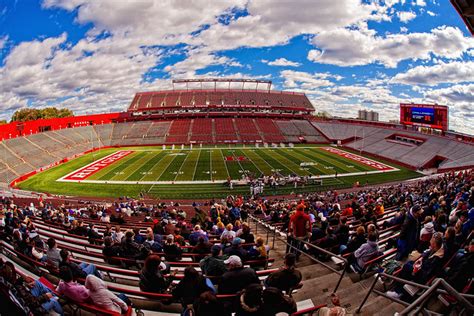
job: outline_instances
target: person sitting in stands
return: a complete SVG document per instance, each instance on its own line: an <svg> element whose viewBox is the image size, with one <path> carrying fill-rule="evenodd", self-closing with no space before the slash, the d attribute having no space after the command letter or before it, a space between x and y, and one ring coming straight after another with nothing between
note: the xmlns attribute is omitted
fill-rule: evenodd
<svg viewBox="0 0 474 316"><path fill-rule="evenodd" d="M116 295L109 290L103 280L100 279L93 275L88 275L86 279L85 286L89 291L90 297L94 304L106 310L115 312L120 313L126 313L129 307L126 302L129 302L128 298L123 294Z"/></svg>
<svg viewBox="0 0 474 316"><path fill-rule="evenodd" d="M226 226L226 230L221 234L220 239L226 238L228 241L232 241L235 237L237 232L233 231L233 225L231 224L229 224Z"/></svg>
<svg viewBox="0 0 474 316"><path fill-rule="evenodd" d="M260 259L267 259L268 255L268 246L264 244L264 241L262 237L258 237L256 241L256 245L252 247L250 251L248 252L248 256L253 258Z"/></svg>
<svg viewBox="0 0 474 316"><path fill-rule="evenodd" d="M262 296L263 292L263 288L260 284L254 283L251 284L242 291L239 298L239 303L237 307L236 316L240 316L263 315L263 301Z"/></svg>
<svg viewBox="0 0 474 316"><path fill-rule="evenodd" d="M473 270L474 262L474 239L471 239L468 246L466 251L461 254L459 254L459 258L456 258L449 269L446 276L445 280L458 291L461 292L472 279L474 275L474 268ZM471 289L472 292L472 286Z"/></svg>
<svg viewBox="0 0 474 316"><path fill-rule="evenodd" d="M54 268L58 268L61 260L60 251L57 247L56 242L54 238L50 238L47 240L48 250L46 254L47 258L47 263L54 267Z"/></svg>
<svg viewBox="0 0 474 316"><path fill-rule="evenodd" d="M134 228L133 229L134 237L134 241L138 244L143 244L145 242L146 238L147 237L140 233L140 228L136 227Z"/></svg>
<svg viewBox="0 0 474 316"><path fill-rule="evenodd" d="M183 309L185 309L193 304L196 299L204 292L211 290L215 290L214 288L210 288L206 283L206 279L192 266L187 266L184 271L184 276L183 278L174 289L172 293L174 300L181 302Z"/></svg>
<svg viewBox="0 0 474 316"><path fill-rule="evenodd" d="M292 253L288 253L285 257L284 266L278 271L271 274L266 278L264 282L266 287L274 287L286 292L288 295L291 290L299 285L302 279L302 273L295 268L296 262L296 255Z"/></svg>
<svg viewBox="0 0 474 316"><path fill-rule="evenodd" d="M247 222L246 224L245 221L242 225L242 227L238 232L237 230L236 236L240 238L246 242L244 243L251 244L255 242L255 238L253 234L252 235L250 227Z"/></svg>
<svg viewBox="0 0 474 316"><path fill-rule="evenodd" d="M115 231L113 232L112 237L113 241L117 243L121 243L122 239L125 235L122 231L120 225L116 225L115 227Z"/></svg>
<svg viewBox="0 0 474 316"><path fill-rule="evenodd" d="M421 253L425 251L429 246L430 242L430 240L434 232L434 225L432 221L432 217L430 216L426 216L424 222L423 226L420 232L420 239L418 243L417 249L419 253Z"/></svg>
<svg viewBox="0 0 474 316"><path fill-rule="evenodd" d="M32 251L31 249L32 256L33 258L42 262L45 262L47 259L44 249L44 245L43 241L39 240L36 240L33 244Z"/></svg>
<svg viewBox="0 0 474 316"><path fill-rule="evenodd" d="M28 276L24 278L24 280L27 288L31 294L34 297L41 302L41 306L43 307L45 311L50 312L55 312L63 316L63 310L61 305L58 301L58 297L54 295L52 291L39 281Z"/></svg>
<svg viewBox="0 0 474 316"><path fill-rule="evenodd" d="M197 245L198 241L201 237L207 242L208 242L208 238L205 232L201 229L200 225L195 225L195 226L192 233L189 236L189 241L190 245L194 246Z"/></svg>
<svg viewBox="0 0 474 316"><path fill-rule="evenodd" d="M451 258L458 250L460 246L459 245L456 241L455 236L455 231L454 227L451 226L446 229L444 236L443 249L444 247L444 260L445 262L451 259Z"/></svg>
<svg viewBox="0 0 474 316"><path fill-rule="evenodd" d="M80 278L84 278L88 275L92 274L98 276L96 277L102 278L102 276L100 272L99 272L94 264L88 264L83 262L78 265L75 263L71 261L69 252L67 250L63 249L60 251L60 255L62 260L59 265L59 268L66 266L72 271L74 279Z"/></svg>
<svg viewBox="0 0 474 316"><path fill-rule="evenodd" d="M163 252L165 253L165 257L166 261L174 262L176 261L180 261L181 259L182 254L182 250L174 241L174 236L170 234L171 235L168 235L165 243L163 247Z"/></svg>
<svg viewBox="0 0 474 316"><path fill-rule="evenodd" d="M223 306L222 301L217 298L215 294L211 291L207 291L202 293L199 297L194 303L193 305L196 316L231 316L231 312L225 309L224 304Z"/></svg>
<svg viewBox="0 0 474 316"><path fill-rule="evenodd" d="M379 248L377 242L377 238L375 233L371 232L368 236L368 241L361 246L354 252L354 257L356 261L353 263L356 264L358 268L363 269L364 269L366 263L379 253Z"/></svg>
<svg viewBox="0 0 474 316"><path fill-rule="evenodd" d="M200 266L203 273L207 276L221 276L225 273L227 269L224 260L227 259L227 256L222 256L222 249L220 245L213 245L211 248L211 255L206 257L200 261Z"/></svg>
<svg viewBox="0 0 474 316"><path fill-rule="evenodd" d="M118 244L114 243L112 237L108 236L104 238L104 246L102 252L103 255L106 262L107 262L113 257L119 257L120 247Z"/></svg>
<svg viewBox="0 0 474 316"><path fill-rule="evenodd" d="M222 276L221 282L219 288L219 293L224 294L233 294L238 292L242 290L248 286L253 283L260 284L260 281L256 273L253 269L249 268L244 268L241 260L239 256L232 255L228 259L223 262L228 265L229 271L225 272Z"/></svg>
<svg viewBox="0 0 474 316"><path fill-rule="evenodd" d="M89 291L84 285L80 284L73 280L73 275L71 270L66 266L62 266L59 272L59 276L61 280L56 289L59 294L77 303L83 303L89 301L90 296Z"/></svg>
<svg viewBox="0 0 474 316"><path fill-rule="evenodd" d="M139 244L134 241L134 234L132 230L128 230L125 234L125 236L126 237L122 238L122 241L120 245L120 253L121 257L127 258L131 258L139 260L141 260L145 259L149 252L144 246Z"/></svg>
<svg viewBox="0 0 474 316"><path fill-rule="evenodd" d="M351 237L347 244L347 246L341 245L340 250L341 248L341 254L351 253L353 252L363 245L366 241L365 232L365 228L361 225L362 226L358 226L356 230L356 234Z"/></svg>
<svg viewBox="0 0 474 316"><path fill-rule="evenodd" d="M88 239L91 244L101 245L102 243L102 235L100 234L99 233L97 229L93 223L91 223L90 222L89 227L87 234Z"/></svg>
<svg viewBox="0 0 474 316"><path fill-rule="evenodd" d="M204 258L210 251L212 246L212 244L207 241L206 240L203 236L200 236L197 245L193 248L192 253L195 254L201 255L199 256L195 256L193 257L194 261L198 262Z"/></svg>
<svg viewBox="0 0 474 316"><path fill-rule="evenodd" d="M140 272L139 277L139 284L140 290L147 292L160 293L164 292L169 286L171 281L163 276L162 271L166 269L166 265L162 262L160 256L152 254L147 257L145 261L144 266Z"/></svg>
<svg viewBox="0 0 474 316"><path fill-rule="evenodd" d="M291 315L297 311L297 306L295 300L289 296L283 294L283 293L280 289L273 287L267 287L263 290L262 297L263 303L262 314L260 315L269 316L276 315L282 313L286 314Z"/></svg>
<svg viewBox="0 0 474 316"><path fill-rule="evenodd" d="M248 255L247 251L241 246L242 242L242 240L238 237L237 237L232 240L232 246L227 248L224 250L224 254L230 256L234 255L239 257L242 261L247 259Z"/></svg>
<svg viewBox="0 0 474 316"><path fill-rule="evenodd" d="M444 253L443 242L443 237L442 233L438 232L434 233L430 241L430 249L425 251L415 262L409 261L404 265L398 277L402 278L406 280L413 281L417 283L424 284L429 281L429 279L438 273L442 269ZM395 298L400 298L403 293L403 284L396 284L394 291L389 291L385 294Z"/></svg>

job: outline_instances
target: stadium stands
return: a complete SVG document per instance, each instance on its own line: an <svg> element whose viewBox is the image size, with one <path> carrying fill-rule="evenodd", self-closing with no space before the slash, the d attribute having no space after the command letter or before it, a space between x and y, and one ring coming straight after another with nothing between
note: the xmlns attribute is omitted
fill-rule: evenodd
<svg viewBox="0 0 474 316"><path fill-rule="evenodd" d="M113 203L113 212L93 203L79 209L54 206L44 208L36 202L34 208L26 208L30 201L7 197L0 198L0 207L4 210L7 219L2 230L2 250L0 256L3 262L11 262L19 272L44 282L53 289L58 282L58 270L50 263L41 260L41 248L53 238L58 248L72 253L72 262L88 268L93 264L111 292L127 294L136 309L147 315L158 311L176 313L181 311L180 300L173 288L157 293L146 292L141 289L144 258L157 254L165 258L168 251L163 241L171 233L182 251L181 258L174 261L167 260L162 274L173 285L185 282L185 271L192 265L199 275L205 267L192 258L206 256L209 252L197 252L198 246L191 246L193 238L206 236L210 243L207 247L220 244L229 255L235 247L249 250L243 263L256 270L254 284L262 283L267 286L278 286L279 269L272 268L283 264L293 272L291 257L282 256L288 252L300 253L295 274L296 286L284 290L299 311L292 315L303 315L328 305L354 314L359 309L362 315L386 315L400 312L414 300L427 298L438 301L438 297L427 292L429 285L436 284L435 278L441 276L459 293L471 293L470 281L472 270L469 264L473 249L474 191L465 191L460 199L443 199L454 193L453 188L470 188L474 171L453 172L419 181L397 185L365 188L357 192L327 192L310 194L299 199L229 199L223 204L212 202L197 206L211 219L201 218L190 212L184 220L180 205L173 205L173 211L164 204L154 206L131 200ZM113 215L124 220L121 230L136 229L128 242L126 237L114 244L115 256L110 256L102 244L105 235L118 239L121 229L106 225ZM222 278L208 276L217 288L217 297L221 300L235 303L219 307L223 313L225 307L233 311L239 308L239 293L221 293L229 279L225 274ZM296 217L306 213L313 216L310 236L301 248L292 238L293 231L301 221L296 221ZM242 244L230 243L224 239L235 234L245 239L263 237L264 245L273 239L273 247L267 246L264 258L253 243ZM467 304L451 298L443 299L448 305L426 305L439 313L457 312L459 307L470 308ZM217 209L222 209L221 218L238 226L230 234L217 226ZM132 249L148 249L145 243L147 236L159 244L159 248L150 248L142 258L142 251L130 256ZM419 256L425 256L419 269L424 273L413 273L413 263ZM22 246L22 234L34 240L32 249ZM368 239L376 238L377 251L367 252ZM249 224L245 230L236 220L236 216ZM381 284L370 276L382 272ZM8 278L2 274L2 286L9 288ZM24 229L13 232L21 219ZM88 310L89 306L76 303L79 309ZM471 245L466 252L458 252L464 245ZM414 290L406 285L411 281L419 290ZM412 233L419 237L407 240ZM85 279L79 276L78 283L84 283ZM190 222L198 223L202 226L193 227ZM99 238L90 237L93 231ZM165 306L158 301L169 301ZM364 265L358 265L362 257ZM443 200L449 204L436 203ZM395 257L404 261L391 260ZM410 252L412 257L405 259Z"/></svg>

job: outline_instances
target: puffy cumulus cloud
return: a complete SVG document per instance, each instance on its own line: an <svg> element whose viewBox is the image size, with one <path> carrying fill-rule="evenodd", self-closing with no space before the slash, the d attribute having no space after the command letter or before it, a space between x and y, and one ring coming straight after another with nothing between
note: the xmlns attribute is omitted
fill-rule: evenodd
<svg viewBox="0 0 474 316"><path fill-rule="evenodd" d="M196 77L196 72L197 70L206 68L210 66L221 65L236 67L243 67L240 63L230 58L223 56L218 56L214 54L209 53L198 50L188 52L188 57L182 61L178 62L173 65L168 65L163 69L168 72L175 78L192 77Z"/></svg>
<svg viewBox="0 0 474 316"><path fill-rule="evenodd" d="M416 0L415 3L417 6L426 6L426 1L424 0Z"/></svg>
<svg viewBox="0 0 474 316"><path fill-rule="evenodd" d="M436 85L442 83L451 83L472 82L474 79L474 62L472 61L465 62L455 61L456 62L442 63L432 66L419 66L410 69L406 72L397 74L392 78L391 82L397 83L410 84Z"/></svg>
<svg viewBox="0 0 474 316"><path fill-rule="evenodd" d="M262 60L262 62L271 66L284 66L293 67L297 67L301 66L301 63L296 62L288 60L285 58L278 58L278 59L271 61L266 60Z"/></svg>
<svg viewBox="0 0 474 316"><path fill-rule="evenodd" d="M323 87L334 86L334 82L327 79L332 79L339 80L343 78L339 76L326 73L309 73L300 71L288 70L284 70L280 72L280 75L284 80L283 86L286 88L296 89L301 91L306 90L306 92L311 92L318 88Z"/></svg>
<svg viewBox="0 0 474 316"><path fill-rule="evenodd" d="M67 36L63 33L60 37L24 42L13 48L11 52L4 60L4 65L0 70L1 81L0 92L2 98L0 105L2 111L8 112L12 109L28 105L38 107L46 106L52 104L59 107L67 105L73 110L79 113L92 110L103 111L119 107L123 110L136 90L147 89L152 83L154 87L161 85L160 80L148 84L142 82L142 75L159 61L160 51L151 51L138 48L131 48L126 40L119 40L111 38L100 41L85 39L81 40L74 46L66 44Z"/></svg>
<svg viewBox="0 0 474 316"><path fill-rule="evenodd" d="M474 96L474 83L467 84L458 84L443 88L421 88L417 90L423 95L423 102L443 104L449 106L449 119L450 129L460 132L471 134L473 134L474 118L473 112Z"/></svg>
<svg viewBox="0 0 474 316"><path fill-rule="evenodd" d="M407 23L411 20L412 20L416 18L416 14L414 12L410 11L401 11L397 12L398 19L403 23Z"/></svg>
<svg viewBox="0 0 474 316"><path fill-rule="evenodd" d="M259 1L249 1L246 8L248 14L232 21L227 25L219 23L214 24L194 38L190 43L194 45L203 45L212 50L224 50L242 47L264 47L285 44L293 37L302 34L314 34L326 29L349 26L373 18L380 6L373 4L366 4L361 1L347 0L322 0L318 1L308 0L298 1L298 6L292 1L257 0Z"/></svg>
<svg viewBox="0 0 474 316"><path fill-rule="evenodd" d="M428 99L441 104L443 103L450 104L462 103L463 104L471 104L471 112L472 110L472 105L474 102L474 83L464 85L460 84L445 88L435 89L429 89L424 91L424 96Z"/></svg>
<svg viewBox="0 0 474 316"><path fill-rule="evenodd" d="M426 33L391 34L384 37L376 35L375 31L371 30L366 31L345 29L338 29L322 32L314 37L313 42L319 49L309 51L308 59L314 62L344 66L350 66L365 65L373 63L379 63L394 69L400 61L410 59L422 59L427 60L431 58L431 54L438 57L453 59L461 57L463 53L474 46L474 38L464 36L461 30L456 27L441 26Z"/></svg>
<svg viewBox="0 0 474 316"><path fill-rule="evenodd" d="M229 0L214 1L210 0L199 1L177 0L165 0L157 1L151 0L129 1L103 0L99 1L91 0L47 0L42 3L45 8L56 7L71 11L77 9L77 21L84 24L89 22L93 23L94 27L89 34L97 34L105 31L117 36L122 36L133 40L139 45L170 45L182 42L193 32L205 25L216 23L217 17L228 12L233 8L244 8L246 1L242 0L233 1Z"/></svg>

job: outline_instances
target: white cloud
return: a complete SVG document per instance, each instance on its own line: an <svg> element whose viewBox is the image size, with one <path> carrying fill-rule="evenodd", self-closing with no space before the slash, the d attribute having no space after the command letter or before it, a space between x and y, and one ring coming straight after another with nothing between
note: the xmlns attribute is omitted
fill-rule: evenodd
<svg viewBox="0 0 474 316"><path fill-rule="evenodd" d="M2 50L6 43L8 39L8 36L3 36L5 37L0 37L0 50Z"/></svg>
<svg viewBox="0 0 474 316"><path fill-rule="evenodd" d="M397 66L398 62L409 59L430 59L431 55L452 59L461 57L463 53L469 49L474 47L474 38L464 36L458 28L443 26L432 30L428 33L393 34L382 37L376 35L375 31L370 30L363 32L359 30L338 29L322 32L314 37L313 42L318 48L317 50L311 50L308 54L308 59L314 62L344 66L351 66L364 65L374 63L379 63L392 68Z"/></svg>
<svg viewBox="0 0 474 316"><path fill-rule="evenodd" d="M434 16L435 16L437 15L433 12L428 10L427 13L429 15L433 17Z"/></svg>
<svg viewBox="0 0 474 316"><path fill-rule="evenodd" d="M400 26L400 32L403 33L407 33L408 32L408 28L402 26L401 28Z"/></svg>
<svg viewBox="0 0 474 316"><path fill-rule="evenodd" d="M426 6L426 4L425 0L416 0L415 3L417 6Z"/></svg>
<svg viewBox="0 0 474 316"><path fill-rule="evenodd" d="M196 77L196 70L204 69L210 66L221 65L231 66L238 67L242 67L242 65L236 61L227 57L223 56L217 56L217 55L197 50L193 50L188 53L188 57L184 60L176 63L173 65L168 65L163 69L168 72L175 78L180 77L180 78L187 77Z"/></svg>
<svg viewBox="0 0 474 316"><path fill-rule="evenodd" d="M464 62L457 62L446 63L442 63L432 66L419 66L410 69L406 72L397 74L392 80L393 83L415 84L436 85L440 83L454 83L469 82L474 80L474 61Z"/></svg>
<svg viewBox="0 0 474 316"><path fill-rule="evenodd" d="M311 0L299 0L296 7L294 2L286 1L260 0L256 1L248 1L247 10L249 14L234 20L229 25L219 24L213 24L210 28L205 30L191 40L188 44L206 46L210 50L226 50L241 47L268 47L287 43L292 37L303 34L314 34L327 29L349 26L374 18L381 6L374 4L364 4L359 1L347 0L321 0L317 1Z"/></svg>
<svg viewBox="0 0 474 316"><path fill-rule="evenodd" d="M416 18L416 14L414 12L410 11L400 11L402 12L397 12L397 15L399 19L402 23L406 23L415 18Z"/></svg>
<svg viewBox="0 0 474 316"><path fill-rule="evenodd" d="M262 60L262 62L267 64L271 66L282 66L297 67L301 66L301 63L296 62L288 60L285 58L278 58L278 59L271 61L266 60Z"/></svg>
<svg viewBox="0 0 474 316"><path fill-rule="evenodd" d="M334 82L333 82L328 79L332 79L337 81L343 78L340 76L327 73L309 73L300 71L288 70L284 70L280 72L280 75L284 80L283 86L286 88L290 88L293 90L297 89L302 90L309 92L318 88L323 87L334 86Z"/></svg>
<svg viewBox="0 0 474 316"><path fill-rule="evenodd" d="M466 85L461 84L452 86L447 88L435 89L431 89L424 91L425 97L430 99L438 103L465 103L470 105L470 109L472 112L472 105L474 102L474 83L464 84Z"/></svg>

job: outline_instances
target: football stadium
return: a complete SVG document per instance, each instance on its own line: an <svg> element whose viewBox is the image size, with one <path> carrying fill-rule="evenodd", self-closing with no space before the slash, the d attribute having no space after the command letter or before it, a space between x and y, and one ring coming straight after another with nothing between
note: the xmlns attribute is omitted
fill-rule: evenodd
<svg viewBox="0 0 474 316"><path fill-rule="evenodd" d="M162 30L152 31L141 14L158 5L158 0L122 7L119 3L44 1L0 6L0 25L13 29L3 37L0 32L0 73L6 89L0 87L2 118L9 118L0 124L0 289L3 315L474 315L474 130L472 129L472 94L469 95L474 77L469 71L474 51L473 20L474 1L452 0L444 4L413 1L413 4L354 1L351 12L365 16L358 22L389 21L396 16L402 22L401 33L372 39L395 50L397 36L414 36L398 43L408 52L412 40L417 49L423 49L422 34L407 28L417 14L430 18L446 15L446 25L430 33L430 46L455 38L464 51L442 55L433 48L428 59L418 54L406 58L420 64L407 66L406 73L390 74L395 67L381 57L374 72L367 68L357 74L368 79L362 87L357 81L346 85L342 69L362 67L363 53L354 48L354 59L330 55L339 49L335 43L321 52L309 51L305 58L317 62L322 72L297 72L288 69L268 75L226 74L228 67L243 68L246 53L240 51L242 58L214 55L206 66L197 66L208 58L199 51L203 45L215 44L228 36L238 43L236 33L221 31L211 33L216 43L196 44L208 32L258 17L258 25L271 22L256 14L254 1L213 8L211 22L202 17L186 37L173 28L190 22L193 13L176 18L171 27L165 20L162 42L152 38ZM26 34L17 34L10 19L35 12L42 26L47 24L38 14L56 12L47 18L56 22L51 28L72 24L69 34L47 43L47 27L38 30L37 40L16 44ZM112 65L118 55L125 54L126 64L132 69L154 54L163 54L144 68L137 86ZM305 67L284 58L259 61L267 67ZM304 40L322 48L325 31L316 28ZM93 69L101 69L100 76L76 86L70 80L91 76ZM279 44L237 44L237 52L245 47L278 47ZM343 29L348 32L365 31L362 25L349 23ZM379 100L386 93L380 82L394 87L387 101ZM179 50L186 44L187 59L179 61ZM74 72L61 69L71 57ZM341 116L346 110L358 109L358 116ZM168 8L170 20L181 3ZM284 4L275 5L274 14L287 7ZM171 76L149 79L162 71ZM190 69L182 74L175 69L184 65ZM141 53L126 45L139 43ZM166 47L177 38L178 42L169 52ZM189 2L190 11L203 15ZM22 65L14 58L29 57ZM70 39L84 31L84 39ZM87 64L87 60L97 58L98 64ZM45 54L38 68L34 61ZM298 19L284 13L296 25ZM380 76L382 67L392 69ZM288 43L301 50L303 44ZM308 11L322 4L309 4ZM356 10L369 10L369 17ZM191 58L195 49L200 60ZM32 81L20 84L27 75Z"/></svg>

